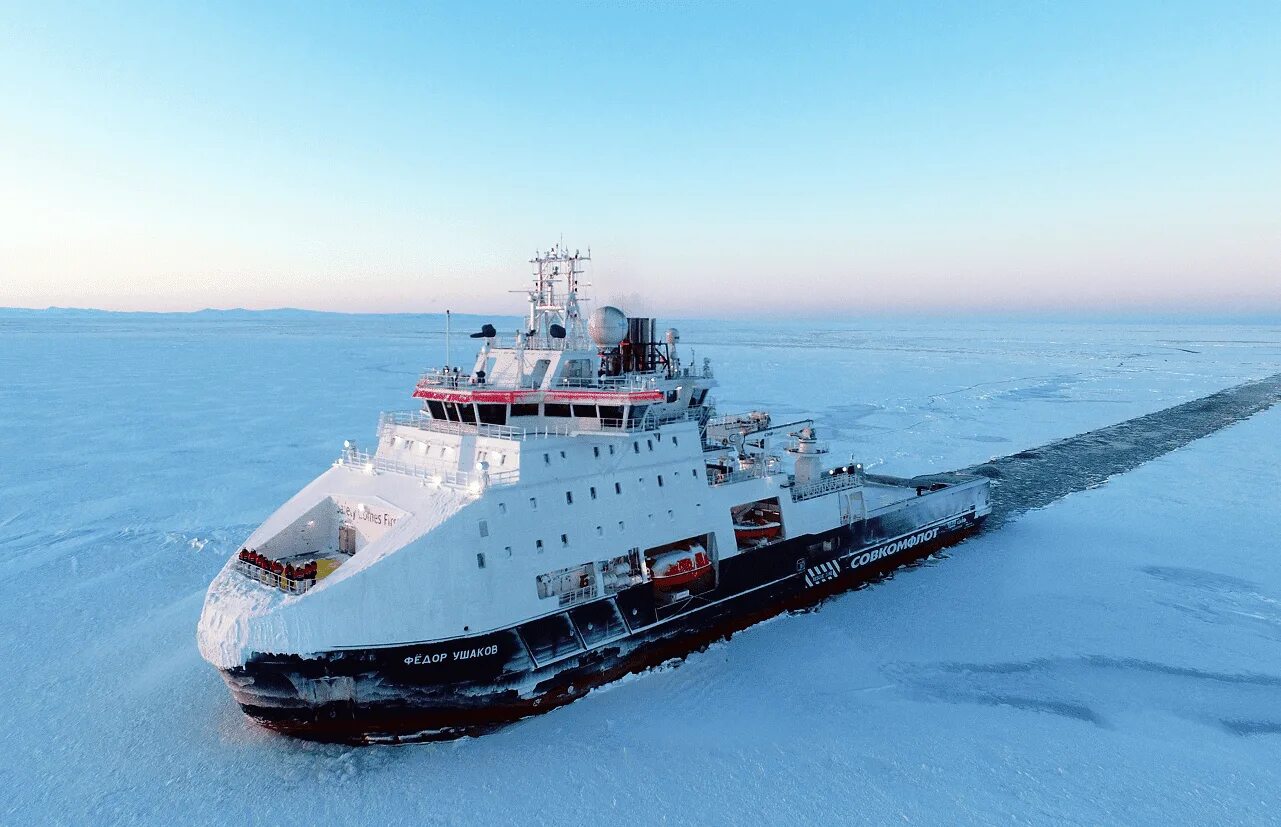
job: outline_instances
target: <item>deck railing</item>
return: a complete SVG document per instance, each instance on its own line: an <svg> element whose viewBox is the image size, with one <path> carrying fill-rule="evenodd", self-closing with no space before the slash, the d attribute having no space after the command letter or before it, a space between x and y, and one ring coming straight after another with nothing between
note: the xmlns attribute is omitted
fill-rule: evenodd
<svg viewBox="0 0 1281 827"><path fill-rule="evenodd" d="M269 586L280 589L290 594L302 594L315 585L317 578L294 579L265 569L243 560L236 560L236 569L246 576Z"/></svg>
<svg viewBox="0 0 1281 827"><path fill-rule="evenodd" d="M562 377L551 382L545 390L570 388L620 392L657 389L659 380L687 378L698 378L702 375L687 367L669 374L663 373L631 373L620 376L598 376ZM476 381L474 374L433 369L421 374L417 383L419 387L441 387L451 389L463 389L517 391L535 391L539 388L488 379L482 383Z"/></svg>
<svg viewBox="0 0 1281 827"><path fill-rule="evenodd" d="M712 486L728 484L770 476L779 475L783 472L781 462L776 458L768 458L764 461L757 462L745 468L737 468L730 471L720 471L708 468L708 481Z"/></svg>
<svg viewBox="0 0 1281 827"><path fill-rule="evenodd" d="M479 493L483 488L513 484L519 480L519 472L515 470L492 472L467 472L451 469L417 465L387 458L348 447L334 464L358 471L368 473L387 472L405 475L435 485Z"/></svg>
<svg viewBox="0 0 1281 827"><path fill-rule="evenodd" d="M802 483L794 483L791 488L791 495L794 502L813 498L836 492L858 487L864 484L864 475L860 472L832 474L825 472L821 477Z"/></svg>
<svg viewBox="0 0 1281 827"><path fill-rule="evenodd" d="M640 420L577 418L562 424L529 428L504 425L459 422L435 419L420 411L402 411L386 412L380 415L378 434L381 439L389 428L396 426L407 426L438 433L475 435L505 439L519 440L569 436L578 433L627 433L639 431L652 431L667 425L698 418L698 409L684 409L662 415L649 412Z"/></svg>

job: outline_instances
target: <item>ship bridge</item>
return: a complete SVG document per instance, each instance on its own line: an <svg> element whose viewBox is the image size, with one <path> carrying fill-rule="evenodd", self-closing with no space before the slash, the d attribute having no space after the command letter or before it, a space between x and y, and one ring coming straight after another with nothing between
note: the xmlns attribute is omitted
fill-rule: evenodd
<svg viewBox="0 0 1281 827"><path fill-rule="evenodd" d="M423 402L418 427L430 429L439 424L444 432L474 427L512 428L511 434L547 431L628 430L687 417L691 411L704 422L710 414L707 393L715 383L708 361L700 367L683 364L677 350L679 332L670 328L659 337L654 318L630 317L614 306L599 307L584 321L580 308L579 279L586 256L558 248L533 256L534 283L528 294L530 307L525 329L504 337L488 323L470 337L484 340L470 369L448 364L422 373L412 395Z"/></svg>

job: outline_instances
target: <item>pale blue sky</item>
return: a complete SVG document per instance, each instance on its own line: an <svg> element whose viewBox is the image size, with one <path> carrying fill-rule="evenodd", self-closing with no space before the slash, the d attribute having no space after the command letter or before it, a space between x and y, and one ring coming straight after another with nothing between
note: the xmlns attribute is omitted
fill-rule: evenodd
<svg viewBox="0 0 1281 827"><path fill-rule="evenodd" d="M289 306L360 311L507 310L532 250L558 239L593 248L598 295L649 294L652 311L707 314L978 310L1281 309L1281 3L967 3L931 4L375 4L283 3L8 5L0 25L0 305L168 309Z"/></svg>

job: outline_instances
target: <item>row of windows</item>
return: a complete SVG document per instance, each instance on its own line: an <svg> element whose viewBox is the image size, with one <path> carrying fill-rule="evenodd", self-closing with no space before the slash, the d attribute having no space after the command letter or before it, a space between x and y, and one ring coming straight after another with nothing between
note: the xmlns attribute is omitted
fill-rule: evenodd
<svg viewBox="0 0 1281 827"><path fill-rule="evenodd" d="M429 448L428 444L405 438L393 438L391 447L398 447L408 450L414 449L421 453L426 454ZM436 453L441 458L446 458L453 454L455 449L449 446L439 446ZM501 466L506 464L507 454L500 452L496 452L497 464ZM600 458L602 454L601 445L594 445L592 449L594 458ZM616 455L616 445L612 443L605 446L609 455ZM553 457L549 451L543 454L544 464L550 465ZM649 451L654 451L654 439L648 437L645 441ZM641 441L635 440L632 444L633 452L639 454ZM486 460L489 453L483 450L477 453L477 460ZM670 437L673 446L678 446L678 436ZM559 450L560 459L566 459L567 455L565 450ZM661 442L662 434L655 434L656 438Z"/></svg>
<svg viewBox="0 0 1281 827"><path fill-rule="evenodd" d="M423 455L430 459L433 454L431 447L428 443L401 437L392 437L391 447L418 453ZM509 454L499 451L491 456L487 450L480 450L477 454L477 460L494 460L498 466L505 466ZM453 459L457 449L451 446L437 446L433 455L441 459Z"/></svg>
<svg viewBox="0 0 1281 827"><path fill-rule="evenodd" d="M662 441L662 433L656 433L653 438L645 438L648 451L653 452L655 439ZM602 456L601 446L595 444L592 448L594 459ZM641 453L640 440L633 440L632 445L633 452L637 454ZM605 446L609 455L616 455L616 445L612 443ZM552 460L551 452L544 452L543 457L545 465L550 465ZM673 446L679 446L679 437L674 435L669 438ZM565 459L567 455L565 450L559 450L560 459Z"/></svg>
<svg viewBox="0 0 1281 827"><path fill-rule="evenodd" d="M566 505L574 505L573 491L568 489L565 493ZM589 495L592 500L598 499L598 492L596 486L589 486ZM500 501L497 505L500 514L508 514L507 503ZM538 506L537 497L529 497L529 503L531 510L537 510ZM613 485L615 495L622 495L622 483L617 481ZM664 475L659 474L655 477L658 487L665 487ZM486 536L486 522L481 520L482 536ZM690 469L690 476L697 479L698 475L697 469ZM644 486L645 478L637 477L638 484ZM673 472L673 476L679 476L681 472L679 469Z"/></svg>
<svg viewBox="0 0 1281 827"><path fill-rule="evenodd" d="M579 418L600 419L604 424L619 428L624 423L625 406L605 405L591 405L547 402L543 403L514 403L510 405L510 417L535 417L540 415L558 418ZM509 416L509 405L501 403L461 403L427 400L427 410L433 419L473 424L505 425ZM627 423L633 424L642 420L649 405L633 405L626 409Z"/></svg>
<svg viewBox="0 0 1281 827"><path fill-rule="evenodd" d="M563 533L558 537L562 548L568 548L572 541L567 533ZM540 538L535 540L534 547L536 553L543 553L545 549L544 540ZM477 557L478 568L486 568L486 556L484 552L478 552ZM481 537L489 537L487 521L480 520L480 531ZM624 520L618 520L617 525L618 532L623 535L626 531L626 524ZM596 525L595 530L595 537L604 537L604 529L602 525ZM513 547L509 545L504 547L505 556L509 558L513 556ZM666 509L667 520L674 521L675 517L674 509ZM652 524L655 520L655 513L650 513L646 516ZM696 503L696 508L701 509L701 503Z"/></svg>

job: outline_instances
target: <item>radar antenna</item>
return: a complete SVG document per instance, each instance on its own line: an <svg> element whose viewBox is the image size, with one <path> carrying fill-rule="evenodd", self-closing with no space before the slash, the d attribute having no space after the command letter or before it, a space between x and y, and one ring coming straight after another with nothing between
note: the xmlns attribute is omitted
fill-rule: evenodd
<svg viewBox="0 0 1281 827"><path fill-rule="evenodd" d="M528 295L530 306L528 321L528 333L540 337L550 337L553 325L557 325L565 330L565 338L574 341L581 340L585 334L578 293L584 263L591 260L590 248L585 256L577 249L571 254L561 240L548 251L536 251L529 262L533 267L534 284ZM557 286L563 282L563 293Z"/></svg>

